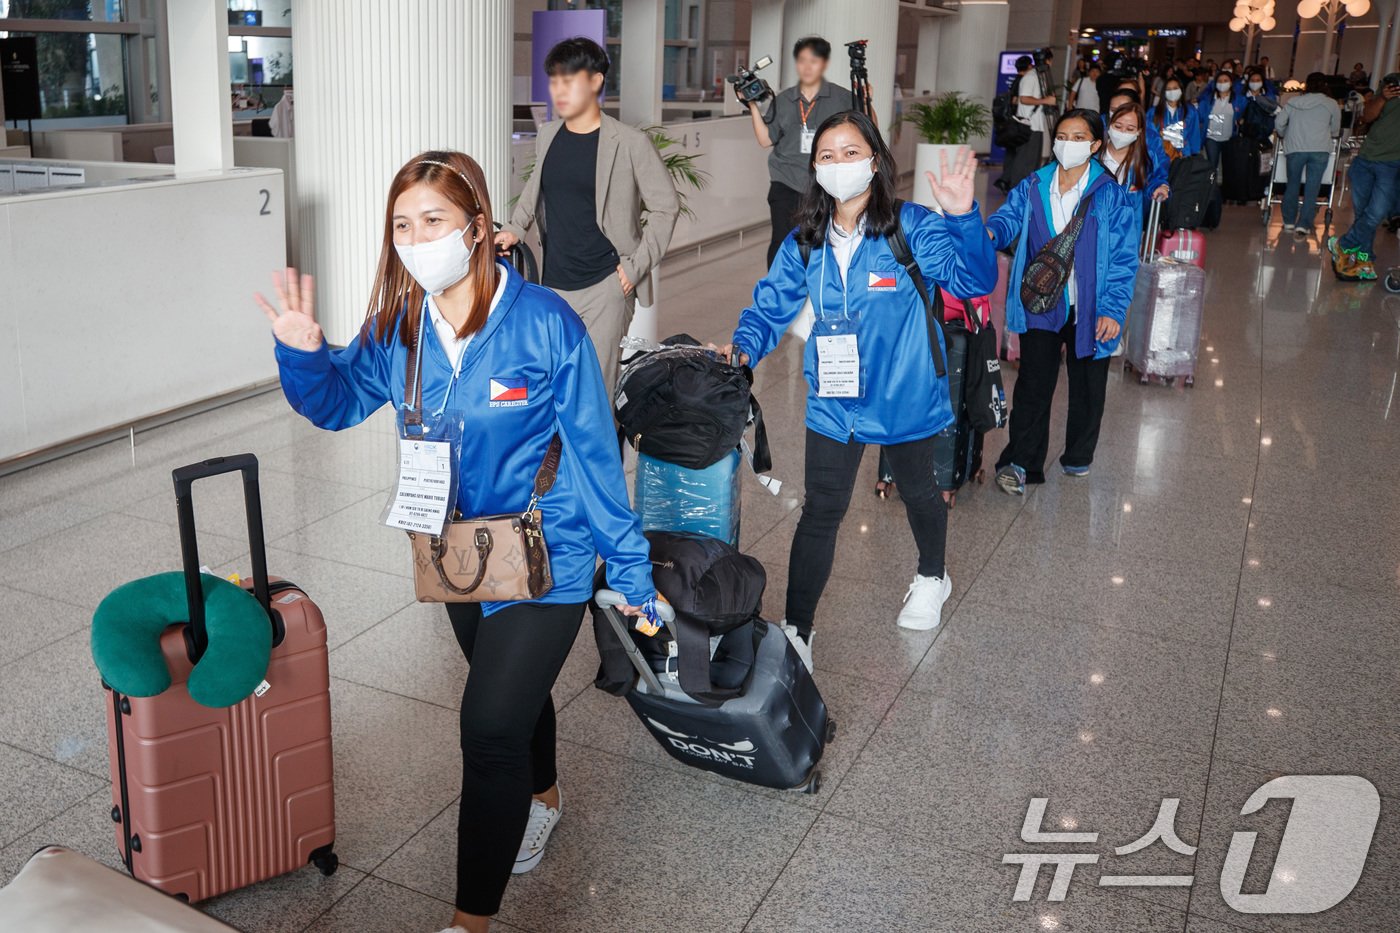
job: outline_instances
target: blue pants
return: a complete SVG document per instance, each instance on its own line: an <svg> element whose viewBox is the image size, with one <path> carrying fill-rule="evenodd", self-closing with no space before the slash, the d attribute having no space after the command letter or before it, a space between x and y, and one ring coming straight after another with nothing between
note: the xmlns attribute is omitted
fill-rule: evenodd
<svg viewBox="0 0 1400 933"><path fill-rule="evenodd" d="M1224 147L1229 140L1216 140L1208 138L1204 140L1203 149L1212 167L1212 169L1218 171L1220 167L1221 157Z"/></svg>
<svg viewBox="0 0 1400 933"><path fill-rule="evenodd" d="M1352 163L1348 174L1351 181L1354 218L1351 228L1338 240L1339 247L1344 250L1357 249L1368 254L1374 251L1374 236L1376 228L1388 218L1395 205L1400 169L1400 161L1379 162L1357 157Z"/></svg>
<svg viewBox="0 0 1400 933"><path fill-rule="evenodd" d="M1287 180L1282 202L1282 215L1284 227L1297 226L1309 229L1313 226L1317 205L1318 194L1330 156L1329 152L1294 152L1286 155ZM1302 187L1302 203L1300 211L1298 202L1300 183Z"/></svg>

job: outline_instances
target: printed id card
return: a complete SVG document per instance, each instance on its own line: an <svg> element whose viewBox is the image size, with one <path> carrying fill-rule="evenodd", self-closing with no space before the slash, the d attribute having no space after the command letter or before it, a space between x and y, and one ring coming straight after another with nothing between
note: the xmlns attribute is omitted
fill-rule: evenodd
<svg viewBox="0 0 1400 933"><path fill-rule="evenodd" d="M390 527L433 534L440 533L448 517L453 470L451 442L399 438L400 463L396 490L385 523Z"/></svg>
<svg viewBox="0 0 1400 933"><path fill-rule="evenodd" d="M429 429L422 425L406 426L403 411L399 415L397 480L387 505L381 515L381 521L390 528L433 535L440 534L452 513L457 494L457 477L461 453L462 418L456 412L449 412Z"/></svg>
<svg viewBox="0 0 1400 933"><path fill-rule="evenodd" d="M815 337L818 360L818 397L852 398L859 396L860 360L856 334L839 334Z"/></svg>
<svg viewBox="0 0 1400 933"><path fill-rule="evenodd" d="M810 130L804 126L800 132L800 152L803 154L808 154L812 151L815 135L815 130Z"/></svg>

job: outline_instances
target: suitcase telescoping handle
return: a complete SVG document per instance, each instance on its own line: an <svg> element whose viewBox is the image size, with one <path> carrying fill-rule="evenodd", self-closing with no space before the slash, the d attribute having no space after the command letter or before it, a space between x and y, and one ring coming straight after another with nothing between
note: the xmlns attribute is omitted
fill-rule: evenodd
<svg viewBox="0 0 1400 933"><path fill-rule="evenodd" d="M254 595L268 615L273 627L274 645L280 641L281 621L271 606L258 475L258 461L252 453L245 453L224 457L218 457L174 469L172 473L175 491L183 570L186 586L192 661L199 658L207 647L207 643L192 495L192 485L195 480L238 471L242 473Z"/></svg>
<svg viewBox="0 0 1400 933"><path fill-rule="evenodd" d="M1148 196L1151 201L1147 226L1143 242L1140 251L1140 261L1145 264L1154 261L1157 255L1157 241L1160 224L1160 218L1163 202L1151 199L1150 192Z"/></svg>
<svg viewBox="0 0 1400 933"><path fill-rule="evenodd" d="M663 696L665 691L656 675L632 639L619 607L627 604L626 598L616 591L602 588L595 595L595 602L601 608L634 667L646 685L649 693L655 696ZM663 622L669 623L675 620L674 607L657 599L657 612Z"/></svg>

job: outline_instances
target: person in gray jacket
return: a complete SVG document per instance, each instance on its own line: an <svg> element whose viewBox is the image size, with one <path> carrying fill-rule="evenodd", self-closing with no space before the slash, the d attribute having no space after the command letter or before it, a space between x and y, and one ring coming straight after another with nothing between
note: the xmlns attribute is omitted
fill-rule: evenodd
<svg viewBox="0 0 1400 933"><path fill-rule="evenodd" d="M1326 93L1327 77L1318 71L1307 76L1304 93L1288 101L1276 117L1275 130L1282 139L1282 153L1287 162L1287 182L1282 201L1283 233L1292 232L1295 239L1304 240L1312 233L1317 204L1318 192L1328 165L1334 139L1341 133L1341 113L1337 102ZM1302 204L1299 208L1299 194L1300 182L1302 187Z"/></svg>
<svg viewBox="0 0 1400 933"><path fill-rule="evenodd" d="M610 398L618 377L621 339L627 333L638 299L646 306L652 303L649 273L666 253L681 206L672 178L649 135L601 112L601 91L610 63L604 50L591 40L577 36L556 44L543 62L557 119L542 126L537 136L534 168L507 223L495 237L496 247L503 252L524 238L531 224L539 225L543 250L542 283L566 300L583 321L594 344Z"/></svg>

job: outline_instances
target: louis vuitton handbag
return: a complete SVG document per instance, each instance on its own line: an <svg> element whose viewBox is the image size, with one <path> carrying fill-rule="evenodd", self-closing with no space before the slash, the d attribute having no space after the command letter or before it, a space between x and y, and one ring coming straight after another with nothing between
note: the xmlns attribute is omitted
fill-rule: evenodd
<svg viewBox="0 0 1400 933"><path fill-rule="evenodd" d="M456 512L438 535L408 532L413 554L415 593L419 602L487 602L535 599L549 592L553 583L538 503L555 483L562 449L561 441L557 433L551 440L535 478L531 499L524 512L463 519ZM418 350L416 341L408 356L409 381L415 384L412 407L406 414L406 420L422 422L422 381L416 378Z"/></svg>

